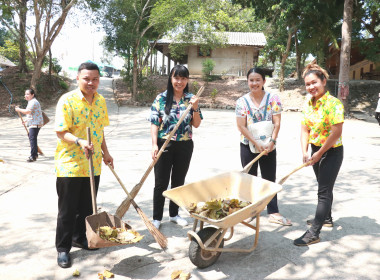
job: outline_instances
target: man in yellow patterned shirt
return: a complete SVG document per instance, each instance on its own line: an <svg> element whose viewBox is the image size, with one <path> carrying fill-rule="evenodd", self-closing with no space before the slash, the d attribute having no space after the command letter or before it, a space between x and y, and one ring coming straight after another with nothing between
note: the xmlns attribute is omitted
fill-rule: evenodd
<svg viewBox="0 0 380 280"><path fill-rule="evenodd" d="M97 93L100 80L100 72L98 66L93 63L83 63L79 66L77 78L79 88L63 95L60 99L56 107L55 130L58 138L55 156L55 168L57 177L56 186L58 197L58 211L56 235L56 248L58 252L57 262L60 267L67 268L71 266L70 250L72 246L89 250L86 237L85 218L92 214L92 206L88 156L90 149L93 153L93 157L96 191L98 190L102 160L107 164L110 163L113 167L113 159L108 151L104 134L104 127L109 125L108 113L104 97ZM91 137L92 143L90 146L87 138L87 127L91 127Z"/></svg>

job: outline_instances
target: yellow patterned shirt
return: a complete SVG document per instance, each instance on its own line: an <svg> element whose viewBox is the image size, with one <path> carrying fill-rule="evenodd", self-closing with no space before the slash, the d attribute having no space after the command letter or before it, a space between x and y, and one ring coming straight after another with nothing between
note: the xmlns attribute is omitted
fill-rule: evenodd
<svg viewBox="0 0 380 280"><path fill-rule="evenodd" d="M56 108L55 127L55 131L60 132L67 131L80 138L87 139L87 127L91 127L91 139L94 146L93 163L95 176L100 175L101 171L102 160L101 145L103 141L103 133L104 127L109 125L108 113L105 98L96 92L92 104L87 102L79 88L63 95L59 100ZM58 138L55 156L55 169L57 177L89 177L89 163L82 148L74 143L69 143Z"/></svg>
<svg viewBox="0 0 380 280"><path fill-rule="evenodd" d="M302 124L307 126L309 133L309 143L310 143L316 146L323 146L331 132L331 126L344 122L344 107L340 100L330 95L327 91L321 98L317 100L315 107L312 103L312 97L307 101L303 109L303 115ZM333 146L333 147L337 147L342 145L342 135Z"/></svg>

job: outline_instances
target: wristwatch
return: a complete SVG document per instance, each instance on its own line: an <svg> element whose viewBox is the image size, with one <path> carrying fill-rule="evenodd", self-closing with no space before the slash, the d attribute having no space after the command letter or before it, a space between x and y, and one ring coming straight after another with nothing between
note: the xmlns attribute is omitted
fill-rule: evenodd
<svg viewBox="0 0 380 280"><path fill-rule="evenodd" d="M79 141L84 139L78 137L75 141L75 144L78 146L80 146Z"/></svg>
<svg viewBox="0 0 380 280"><path fill-rule="evenodd" d="M269 140L274 143L276 146L276 140L275 140L272 138Z"/></svg>
<svg viewBox="0 0 380 280"><path fill-rule="evenodd" d="M196 112L199 112L200 108L199 107L195 110L192 111Z"/></svg>

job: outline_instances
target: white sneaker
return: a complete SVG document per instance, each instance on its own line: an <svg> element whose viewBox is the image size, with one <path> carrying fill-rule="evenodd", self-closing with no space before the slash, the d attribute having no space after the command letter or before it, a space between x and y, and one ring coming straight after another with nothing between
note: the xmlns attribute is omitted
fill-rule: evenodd
<svg viewBox="0 0 380 280"><path fill-rule="evenodd" d="M161 221L157 220L153 220L152 223L157 229L159 229L161 224Z"/></svg>
<svg viewBox="0 0 380 280"><path fill-rule="evenodd" d="M178 215L174 217L170 217L169 219L170 221L178 224L179 225L183 226L187 226L188 224L188 222L184 219Z"/></svg>

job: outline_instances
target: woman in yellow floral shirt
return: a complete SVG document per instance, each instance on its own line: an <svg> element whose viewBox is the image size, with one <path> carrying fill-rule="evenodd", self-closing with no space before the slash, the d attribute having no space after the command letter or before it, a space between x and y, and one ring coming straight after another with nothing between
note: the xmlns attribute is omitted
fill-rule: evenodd
<svg viewBox="0 0 380 280"><path fill-rule="evenodd" d="M306 246L320 241L319 234L322 226L327 226L332 227L333 223L331 215L331 210L333 198L333 187L343 160L342 130L344 119L344 107L340 100L330 95L326 88L327 79L329 77L326 71L316 64L312 63L306 66L303 75L307 92L312 96L306 103L303 110L303 116L301 128L301 145L303 156L303 162L308 162L313 168L318 184L318 203L314 219L306 221L312 226L302 236L294 241L294 244L298 246ZM311 155L310 157L308 151L309 143L311 148Z"/></svg>

